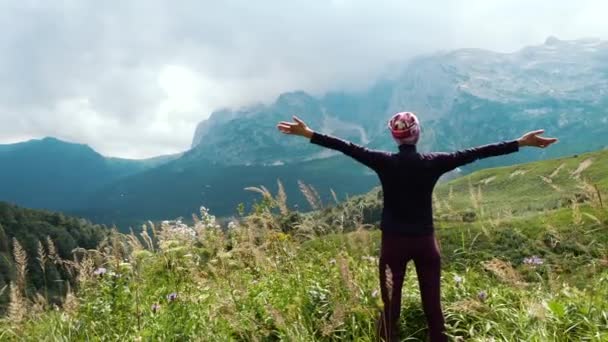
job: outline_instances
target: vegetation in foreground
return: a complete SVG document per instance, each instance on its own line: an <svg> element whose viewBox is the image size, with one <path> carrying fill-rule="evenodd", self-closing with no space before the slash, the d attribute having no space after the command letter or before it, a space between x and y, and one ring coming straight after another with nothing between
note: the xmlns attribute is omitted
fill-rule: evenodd
<svg viewBox="0 0 608 342"><path fill-rule="evenodd" d="M375 322L382 304L377 276L379 232L367 220L374 217L374 210L360 205L366 201L353 200L349 204L305 214L289 211L283 190L273 197L265 188L250 188L263 194L263 199L248 216L242 215L224 232L217 224L214 217L204 208L191 227L175 220L158 226L149 224L138 234L112 234L95 249L77 249L75 262L57 260L60 265L77 275L76 286L68 291L61 306L50 305L41 294L33 300L24 298L23 285L27 275L27 259L47 257L44 247L35 255L25 255L16 239L13 243L17 277L6 289L11 298L8 314L0 323L0 340L127 340L270 341L277 340L310 341L350 340L371 341L375 339ZM543 209L538 200L534 208L515 210L497 202L486 203L485 191L492 194L492 181L483 184L472 181L465 195L461 191L437 199L438 234L443 257L442 286L443 305L449 334L455 341L608 341L608 212L602 199L601 187L588 188L584 184L600 183L583 177L588 170L581 170L572 180L578 191L555 191L559 206L549 200ZM414 269L410 264L404 289L401 327L403 340L420 341L425 339L426 323L421 307ZM319 206L313 190L303 187L313 206ZM558 172L575 172L564 165ZM462 205L466 194L470 204Z"/></svg>

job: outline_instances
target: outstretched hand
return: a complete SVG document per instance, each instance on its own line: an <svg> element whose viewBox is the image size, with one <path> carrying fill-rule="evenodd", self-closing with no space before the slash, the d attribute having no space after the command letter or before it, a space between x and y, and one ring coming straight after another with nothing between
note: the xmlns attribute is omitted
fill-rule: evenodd
<svg viewBox="0 0 608 342"><path fill-rule="evenodd" d="M277 126L280 131L286 134L298 135L309 138L312 136L313 132L301 119L294 115L293 118L296 121L294 122L281 121Z"/></svg>
<svg viewBox="0 0 608 342"><path fill-rule="evenodd" d="M559 140L556 138L550 138L540 137L539 135L544 133L544 130L540 130L532 131L525 134L520 138L518 140L520 146L532 146L537 147L544 148Z"/></svg>

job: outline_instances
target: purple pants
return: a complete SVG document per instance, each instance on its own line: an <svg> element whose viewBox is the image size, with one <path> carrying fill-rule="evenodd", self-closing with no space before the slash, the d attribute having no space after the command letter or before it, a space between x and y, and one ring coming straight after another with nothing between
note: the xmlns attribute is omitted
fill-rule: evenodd
<svg viewBox="0 0 608 342"><path fill-rule="evenodd" d="M400 313L402 287L408 262L413 259L415 265L420 291L423 308L428 323L430 342L448 341L445 333L444 320L440 300L440 273L441 259L440 252L436 238L434 234L421 236L402 236L382 233L381 248L379 261L380 285L382 297L384 304L384 309L380 318L378 335L386 341L397 341L398 325ZM387 278L389 271L392 276Z"/></svg>

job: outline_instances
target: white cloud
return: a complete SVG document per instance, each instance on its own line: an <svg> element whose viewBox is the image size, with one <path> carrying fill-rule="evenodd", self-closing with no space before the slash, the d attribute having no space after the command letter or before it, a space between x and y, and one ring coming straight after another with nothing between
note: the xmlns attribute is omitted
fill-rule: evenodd
<svg viewBox="0 0 608 342"><path fill-rule="evenodd" d="M508 52L530 44L539 44L549 35L572 39L589 36L608 38L608 28L602 14L608 12L608 3L601 0L564 1L482 0L437 0L424 2L343 0L249 1L244 0L175 2L155 0L109 1L22 1L0 0L0 50L3 54L0 60L0 142L11 142L34 137L51 136L89 144L103 154L115 156L142 157L180 151L189 146L196 124L218 107L239 106L258 101L272 101L280 92L301 89L317 94L333 89L353 89L367 86L388 67L402 62L417 54L463 47L478 47Z"/></svg>

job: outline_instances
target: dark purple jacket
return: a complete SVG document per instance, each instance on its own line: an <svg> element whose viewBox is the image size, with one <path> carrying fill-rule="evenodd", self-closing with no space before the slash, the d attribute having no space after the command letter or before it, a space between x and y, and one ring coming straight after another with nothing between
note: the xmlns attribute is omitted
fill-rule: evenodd
<svg viewBox="0 0 608 342"><path fill-rule="evenodd" d="M517 140L505 141L449 153L438 152L428 153L418 153L415 145L401 144L397 153L369 149L327 134L315 132L310 139L312 143L342 152L374 170L379 177L383 192L383 208L380 227L383 232L394 233L401 235L420 235L431 234L434 230L433 222L432 193L435 185L441 175L458 167L475 161L479 159L511 153L520 150Z"/></svg>

